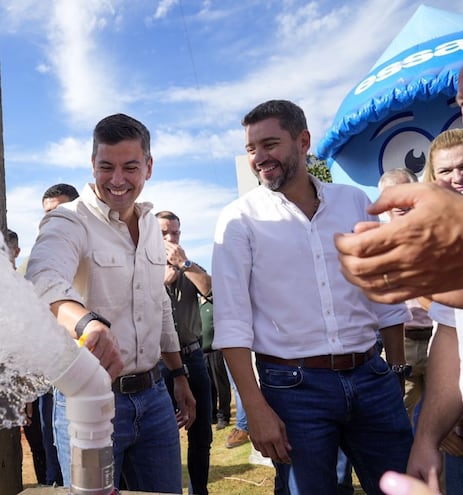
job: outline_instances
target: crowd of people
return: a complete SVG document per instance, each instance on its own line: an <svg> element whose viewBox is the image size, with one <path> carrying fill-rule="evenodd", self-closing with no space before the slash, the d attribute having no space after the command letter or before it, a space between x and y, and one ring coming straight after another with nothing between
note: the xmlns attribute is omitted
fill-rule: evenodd
<svg viewBox="0 0 463 495"><path fill-rule="evenodd" d="M242 120L249 165L261 185L224 208L217 222L212 260L212 275L188 257L180 242L180 218L170 210L152 214L153 204L137 200L154 167L147 126L121 113L103 118L94 129L91 161L94 180L79 193L59 192L43 198L44 215L24 273L40 297L73 338L82 340L110 375L115 396L114 441L114 487L147 492L182 493L182 479L179 428L187 429L189 494L207 495L213 423L218 430L231 426L231 387L235 390L237 421L227 438L228 449L250 441L275 467L274 495L339 494L339 461L341 453L356 473L364 491L370 495L438 494L442 462L441 448L447 448L445 484L449 495L462 485L463 465L458 450L463 412L459 330L463 331L463 308L462 214L463 169L463 130L444 130L431 144L423 179L435 184L418 184L415 175L401 168L386 172L379 182L381 197L372 205L363 191L343 184L326 184L306 172L310 135L303 110L288 100L269 100L252 109ZM65 397L57 389L37 402L47 469L44 483L71 486L70 443ZM456 102L463 107L463 69ZM379 224L376 214L387 213L391 221Z"/></svg>

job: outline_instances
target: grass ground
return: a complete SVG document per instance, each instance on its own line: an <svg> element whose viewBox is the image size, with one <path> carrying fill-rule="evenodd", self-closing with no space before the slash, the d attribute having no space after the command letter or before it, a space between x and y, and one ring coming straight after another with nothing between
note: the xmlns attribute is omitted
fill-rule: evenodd
<svg viewBox="0 0 463 495"><path fill-rule="evenodd" d="M211 453L209 484L209 495L269 495L273 493L274 468L266 466L248 463L251 452L251 446L250 442L230 450L225 447L225 440L232 427L217 431L213 425L213 441ZM23 481L25 489L37 486L33 467L32 458L28 444L23 437ZM186 435L183 430L181 434L182 452L182 459L186 459ZM184 485L184 494L188 494L187 487L188 476L185 463L183 463ZM355 494L360 495L364 494L355 478Z"/></svg>

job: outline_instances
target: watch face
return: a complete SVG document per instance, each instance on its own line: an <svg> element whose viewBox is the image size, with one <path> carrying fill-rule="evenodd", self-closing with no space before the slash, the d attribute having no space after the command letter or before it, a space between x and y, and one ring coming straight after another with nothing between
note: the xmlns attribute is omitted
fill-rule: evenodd
<svg viewBox="0 0 463 495"><path fill-rule="evenodd" d="M185 260L185 262L183 264L183 268L186 269L191 268L191 267L193 263L193 262L189 260Z"/></svg>

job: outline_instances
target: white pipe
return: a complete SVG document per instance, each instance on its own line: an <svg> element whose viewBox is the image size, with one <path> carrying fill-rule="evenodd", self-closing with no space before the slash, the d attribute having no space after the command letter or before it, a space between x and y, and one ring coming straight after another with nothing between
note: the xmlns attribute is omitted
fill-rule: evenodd
<svg viewBox="0 0 463 495"><path fill-rule="evenodd" d="M107 495L113 492L113 464L111 435L113 431L111 420L114 416L114 395L111 389L111 379L107 372L101 367L97 358L86 348L82 347L79 351L77 357L65 371L57 378L53 380L53 384L66 396L66 415L70 422L69 429L71 444L71 494Z"/></svg>
<svg viewBox="0 0 463 495"><path fill-rule="evenodd" d="M57 378L53 380L53 384L66 396L66 414L71 423L70 428L74 431L70 441L76 446L82 448L97 448L111 445L111 436L113 429L111 420L114 416L114 395L111 389L111 379L107 372L101 367L98 359L86 348L82 347L73 363Z"/></svg>

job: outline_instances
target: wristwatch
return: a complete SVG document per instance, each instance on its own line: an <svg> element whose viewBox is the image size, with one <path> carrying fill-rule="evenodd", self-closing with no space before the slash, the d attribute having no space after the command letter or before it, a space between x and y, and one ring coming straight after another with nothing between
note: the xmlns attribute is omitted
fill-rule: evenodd
<svg viewBox="0 0 463 495"><path fill-rule="evenodd" d="M192 267L193 263L191 260L186 259L183 263L181 267L182 272L183 271L187 271L188 270Z"/></svg>
<svg viewBox="0 0 463 495"><path fill-rule="evenodd" d="M92 311L83 316L77 323L75 327L75 333L79 339L82 335L85 328L90 321L96 320L101 322L109 328L111 327L111 323L106 319L102 316Z"/></svg>
<svg viewBox="0 0 463 495"><path fill-rule="evenodd" d="M390 367L391 371L395 373L399 378L408 378L411 374L412 370L412 366L408 364L391 364Z"/></svg>
<svg viewBox="0 0 463 495"><path fill-rule="evenodd" d="M189 375L189 371L188 368L186 364L183 364L182 367L174 369L169 371L169 375L171 378L175 378L181 376L186 376L188 379Z"/></svg>

